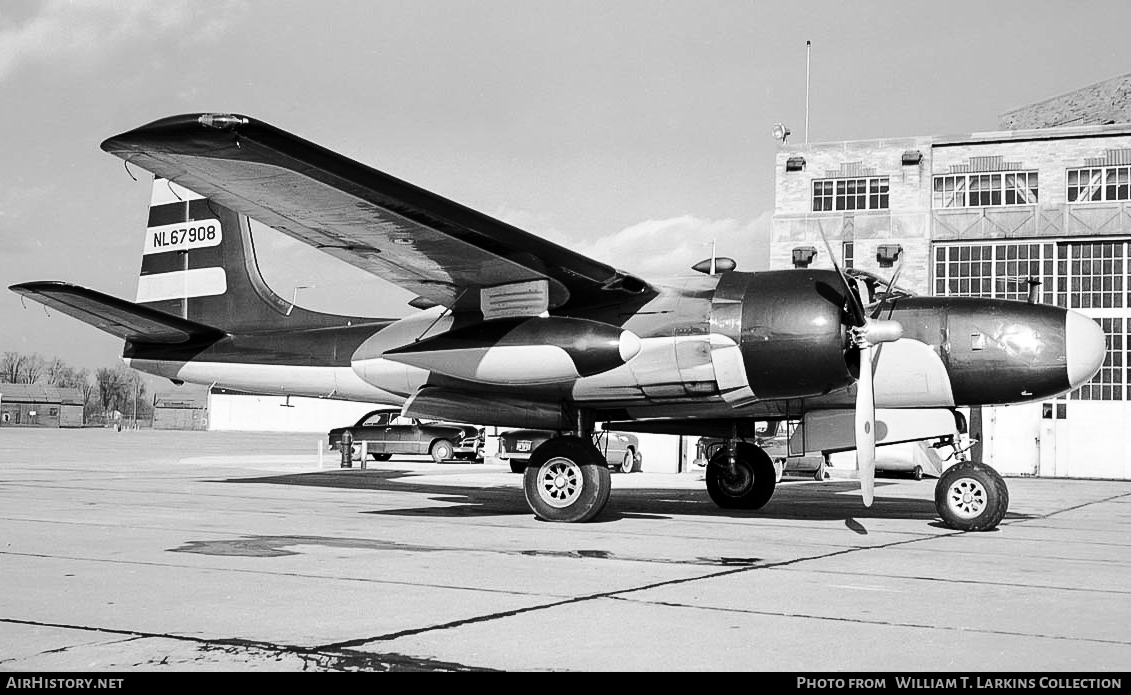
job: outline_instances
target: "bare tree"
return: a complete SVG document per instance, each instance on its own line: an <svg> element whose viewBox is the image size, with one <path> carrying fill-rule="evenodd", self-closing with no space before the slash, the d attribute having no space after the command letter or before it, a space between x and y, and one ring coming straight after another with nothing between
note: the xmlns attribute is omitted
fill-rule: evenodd
<svg viewBox="0 0 1131 695"><path fill-rule="evenodd" d="M99 402L104 413L108 414L123 401L123 393L128 394L128 389L122 381L122 375L118 369L106 368L98 368L95 373L99 394Z"/></svg>
<svg viewBox="0 0 1131 695"><path fill-rule="evenodd" d="M38 354L25 357L21 383L33 384L38 382L45 372L45 362L42 356Z"/></svg>
<svg viewBox="0 0 1131 695"><path fill-rule="evenodd" d="M44 378L47 385L64 387L66 382L74 371L71 367L58 357L54 357L45 363L44 370Z"/></svg>
<svg viewBox="0 0 1131 695"><path fill-rule="evenodd" d="M5 352L0 360L0 382L9 383L22 383L22 379L26 357L16 352Z"/></svg>

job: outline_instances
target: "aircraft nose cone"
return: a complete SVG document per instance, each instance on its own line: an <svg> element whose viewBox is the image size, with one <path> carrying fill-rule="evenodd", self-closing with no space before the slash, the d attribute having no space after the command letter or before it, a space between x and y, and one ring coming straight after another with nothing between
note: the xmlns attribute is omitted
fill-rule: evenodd
<svg viewBox="0 0 1131 695"><path fill-rule="evenodd" d="M641 349L641 342L638 336L629 331L622 331L620 335L619 344L619 354L622 361L626 363L638 354Z"/></svg>
<svg viewBox="0 0 1131 695"><path fill-rule="evenodd" d="M1068 311L1066 315L1066 360L1067 376L1073 390L1092 378L1104 362L1107 350L1105 334L1100 326L1093 320L1075 311Z"/></svg>

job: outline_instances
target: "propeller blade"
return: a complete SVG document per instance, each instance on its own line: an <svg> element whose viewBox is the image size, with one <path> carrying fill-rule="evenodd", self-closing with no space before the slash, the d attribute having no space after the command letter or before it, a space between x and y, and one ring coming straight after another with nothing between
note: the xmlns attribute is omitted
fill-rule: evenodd
<svg viewBox="0 0 1131 695"><path fill-rule="evenodd" d="M860 374L857 384L857 397L855 417L855 438L857 457L857 467L860 480L864 506L868 507L872 505L874 496L875 448L875 411L873 385L872 345L860 348Z"/></svg>
<svg viewBox="0 0 1131 695"><path fill-rule="evenodd" d="M849 310L853 321L852 325L857 327L862 326L867 322L867 315L860 298L853 288L853 284L849 281L848 277L837 262L837 257L833 252L831 246L824 234L823 230L818 229L822 240L828 252L835 269L840 277L848 299Z"/></svg>
<svg viewBox="0 0 1131 695"><path fill-rule="evenodd" d="M884 303L891 297L895 290L896 282L903 268L902 253L899 262L899 263L889 282L886 290L875 306L875 308L871 318L878 318Z"/></svg>

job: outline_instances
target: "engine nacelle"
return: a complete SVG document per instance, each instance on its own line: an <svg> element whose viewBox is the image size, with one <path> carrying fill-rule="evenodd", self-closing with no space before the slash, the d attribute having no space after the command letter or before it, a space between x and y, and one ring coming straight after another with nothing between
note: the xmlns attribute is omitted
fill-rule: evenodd
<svg viewBox="0 0 1131 695"><path fill-rule="evenodd" d="M854 377L845 358L846 332L843 311L846 298L840 276L833 270L788 270L753 273L730 272L722 276L712 302L712 332L726 336L736 344L740 354L750 400L796 398L820 395L854 384Z"/></svg>
<svg viewBox="0 0 1131 695"><path fill-rule="evenodd" d="M592 320L563 317L517 317L487 320L452 330L385 351L384 358L460 379L491 384L543 384L570 381L615 369L632 359L641 349L639 337L620 327Z"/></svg>

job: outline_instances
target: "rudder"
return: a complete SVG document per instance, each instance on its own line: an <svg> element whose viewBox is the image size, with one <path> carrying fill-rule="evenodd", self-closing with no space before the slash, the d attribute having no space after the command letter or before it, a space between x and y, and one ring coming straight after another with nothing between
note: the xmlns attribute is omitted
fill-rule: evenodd
<svg viewBox="0 0 1131 695"><path fill-rule="evenodd" d="M346 317L308 311L294 306L271 290L264 281L257 265L248 218L216 202L166 179L154 178L136 300L138 304L186 319L232 332L245 332L343 325Z"/></svg>

